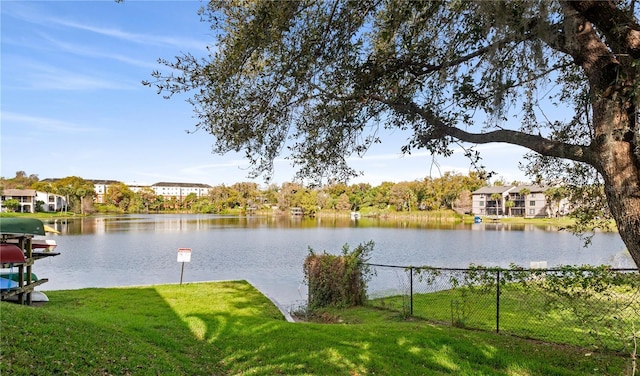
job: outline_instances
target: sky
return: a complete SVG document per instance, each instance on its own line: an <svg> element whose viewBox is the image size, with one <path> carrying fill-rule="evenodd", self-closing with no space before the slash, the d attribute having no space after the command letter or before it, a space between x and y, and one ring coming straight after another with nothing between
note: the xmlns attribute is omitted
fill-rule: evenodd
<svg viewBox="0 0 640 376"><path fill-rule="evenodd" d="M191 106L185 102L186 96L166 100L153 89L142 85L142 80L150 80L152 70L169 71L157 62L158 58L172 59L187 52L206 57L206 46L214 43L213 31L198 17L199 1L143 1L127 0L121 4L110 0L74 1L27 1L1 0L0 5L1 42L0 51L0 176L11 179L18 170L37 175L40 179L78 176L87 179L117 180L130 185L149 185L159 182L201 183L215 185L249 181L249 163L239 154L212 154L213 136L203 131L188 133L196 124ZM384 181L397 182L436 178L448 171L466 174L470 171L469 163L460 150L447 158L420 152L404 157L399 150L410 135L397 132L382 133L383 142L372 148L363 158L355 157L349 159L350 166L364 173L349 183L365 182L375 186ZM485 168L497 172L496 177L508 181L529 181L517 167L526 149L504 144L479 145ZM295 171L285 156L277 160L271 182L278 184L293 180ZM252 180L263 186L264 178Z"/></svg>

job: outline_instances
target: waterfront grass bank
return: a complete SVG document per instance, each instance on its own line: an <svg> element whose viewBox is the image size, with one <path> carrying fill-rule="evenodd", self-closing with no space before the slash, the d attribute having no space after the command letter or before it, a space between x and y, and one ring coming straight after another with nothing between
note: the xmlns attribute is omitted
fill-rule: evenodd
<svg viewBox="0 0 640 376"><path fill-rule="evenodd" d="M450 374L465 375L582 375L625 374L628 370L628 359L620 355L587 353L579 347L549 344L506 336L435 325L419 320L404 320L390 311L371 308L357 308L349 311L349 324L288 323L272 302L245 281L118 288L48 291L50 302L38 307L21 306L0 302L0 350L0 374L23 375L70 374L154 375L162 374L217 375L240 374L364 375L369 374L398 375Z"/></svg>

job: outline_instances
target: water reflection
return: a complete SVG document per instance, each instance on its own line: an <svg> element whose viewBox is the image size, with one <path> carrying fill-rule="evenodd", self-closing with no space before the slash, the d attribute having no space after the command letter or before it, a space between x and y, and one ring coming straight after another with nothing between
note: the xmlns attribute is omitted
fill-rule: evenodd
<svg viewBox="0 0 640 376"><path fill-rule="evenodd" d="M164 232L205 231L218 228L289 228L293 229L326 228L370 228L459 230L492 231L557 231L556 227L547 225L529 224L495 223L467 224L451 221L434 221L375 218L365 218L354 220L344 216L309 218L305 218L286 216L232 216L210 215L131 215L127 216L112 216L66 219L45 222L63 234L73 235L86 234L99 234L123 231L130 232Z"/></svg>
<svg viewBox="0 0 640 376"><path fill-rule="evenodd" d="M194 215L126 215L59 220L48 223L62 233L55 237L60 255L40 261L33 267L40 278L49 278L49 282L42 286L42 290L177 283L180 276L180 267L177 261L177 249L183 247L193 248L191 261L185 268L184 282L232 279L248 280L265 293L285 304L292 304L307 295L302 283L303 277L302 265L310 247L319 252L340 253L343 244L353 246L373 239L375 246L370 262L379 264L448 267L466 267L470 264L508 267L511 263L529 268L530 262L546 261L549 267L564 264L608 264L618 268L633 266L618 234L598 234L590 248L584 248L578 238L566 232L550 231L543 226L490 223L468 225L449 222L400 221L364 218L356 221L343 217L304 219L283 217Z"/></svg>

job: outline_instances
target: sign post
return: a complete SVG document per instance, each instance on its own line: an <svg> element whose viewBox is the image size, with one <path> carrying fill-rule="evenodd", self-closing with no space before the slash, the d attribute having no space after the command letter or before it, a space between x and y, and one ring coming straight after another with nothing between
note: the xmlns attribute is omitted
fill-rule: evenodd
<svg viewBox="0 0 640 376"><path fill-rule="evenodd" d="M184 263L186 262L190 262L191 256L191 248L179 248L178 251L177 261L182 263L180 279L180 285L182 285L184 269Z"/></svg>

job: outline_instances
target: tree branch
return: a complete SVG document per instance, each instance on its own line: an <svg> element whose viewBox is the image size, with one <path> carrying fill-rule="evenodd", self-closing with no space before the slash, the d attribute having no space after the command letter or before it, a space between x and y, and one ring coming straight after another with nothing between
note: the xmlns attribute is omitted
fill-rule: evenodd
<svg viewBox="0 0 640 376"><path fill-rule="evenodd" d="M572 1L568 3L571 6L590 22L597 26L598 30L605 36L614 53L621 54L628 54L635 58L640 58L640 26L637 22L632 13L627 12L617 7L615 2L612 1L590 0L584 1Z"/></svg>
<svg viewBox="0 0 640 376"><path fill-rule="evenodd" d="M551 24L541 21L537 26L537 36L554 50L570 55L573 59L576 65L581 66L590 78L597 76L608 64L618 64L617 60L609 48L597 34L592 22L583 15L582 12L574 7L574 2L563 1L562 6L564 15L564 19L561 24Z"/></svg>
<svg viewBox="0 0 640 376"><path fill-rule="evenodd" d="M411 55L399 58L385 57L386 62L384 63L387 70L394 71L405 70L417 77L421 76L465 63L477 57L479 57L498 47L511 43L519 43L531 39L532 35L525 31L523 34L518 34L519 38L513 36L496 41L458 58L438 64L424 63L424 59ZM537 22L532 20L531 26Z"/></svg>
<svg viewBox="0 0 640 376"><path fill-rule="evenodd" d="M423 146L430 141L448 136L461 141L478 144L501 142L524 147L545 156L569 159L594 165L596 158L589 146L571 144L548 139L538 135L532 135L524 132L504 129L483 133L471 133L456 127L447 125L444 121L430 110L423 108L412 102L406 103L393 102L381 97L373 98L387 104L394 109L400 112L413 115L417 114L432 127L431 131L417 136Z"/></svg>

